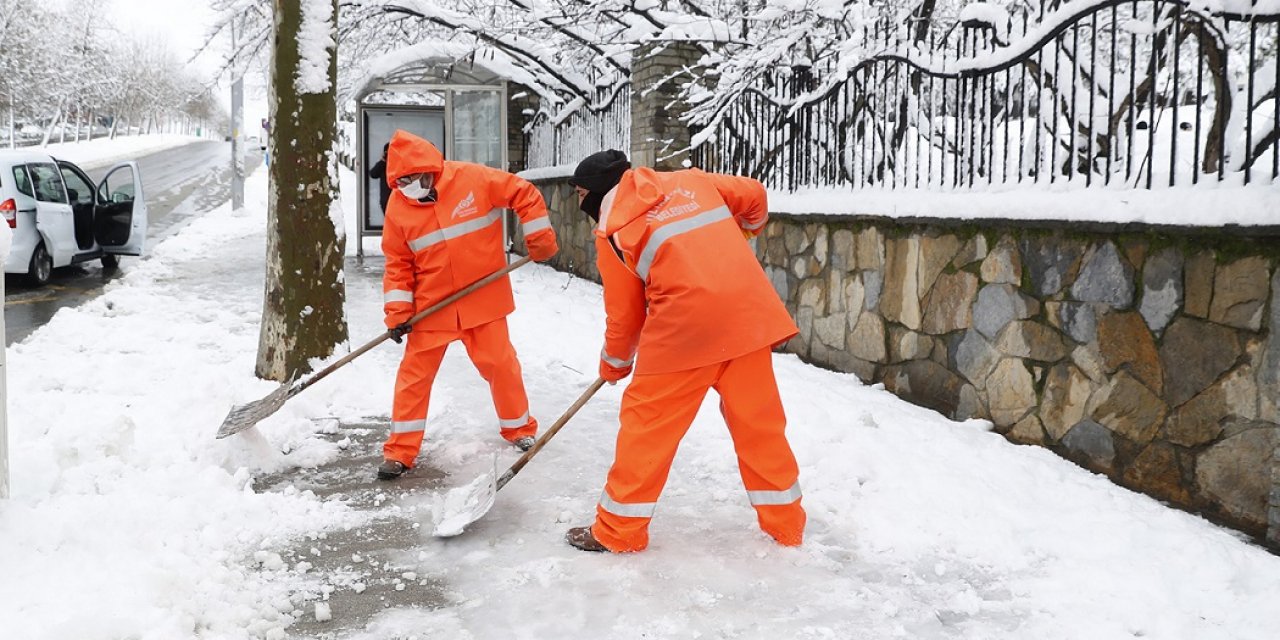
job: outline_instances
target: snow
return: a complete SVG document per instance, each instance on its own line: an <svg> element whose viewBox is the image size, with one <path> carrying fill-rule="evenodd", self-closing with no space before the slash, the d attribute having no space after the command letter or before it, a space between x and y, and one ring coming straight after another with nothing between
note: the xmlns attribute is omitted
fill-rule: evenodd
<svg viewBox="0 0 1280 640"><path fill-rule="evenodd" d="M56 158L69 161L85 169L103 167L160 151L208 139L195 136L176 134L148 134L133 136L119 136L114 139L100 138L90 141L59 143L50 144L44 147L33 147L32 150L43 150Z"/></svg>
<svg viewBox="0 0 1280 640"><path fill-rule="evenodd" d="M332 0L303 0L301 6L302 18L297 37L299 60L294 86L298 95L327 93L331 85L329 72L335 49L334 6Z"/></svg>
<svg viewBox="0 0 1280 640"><path fill-rule="evenodd" d="M423 526L410 540L394 572L440 583L448 598L440 607L382 608L378 589L367 591L375 618L344 638L798 638L1164 638L1261 640L1274 637L1280 586L1280 559L1193 515L1173 510L1066 462L1044 448L1013 446L982 421L954 422L847 375L816 369L787 354L774 356L810 518L806 544L782 549L757 530L714 395L709 397L681 447L643 555L614 556L579 552L562 542L565 529L590 522L612 454L622 385L604 387L498 496L493 509L458 538L436 539ZM212 439L230 407L265 396L276 384L253 379L263 283L266 183L261 169L247 180L245 209L220 208L194 220L87 304L64 310L9 352L13 498L0 504L0 618L4 637L36 639L282 638L295 620L340 624L351 612L324 603L334 588L365 594L364 570L382 558L352 554L353 571L339 579L285 554L291 546L312 559L323 538L378 515L300 490L254 491L254 478L276 469L311 478L343 453L320 434L336 420L386 419L401 348L387 342L298 396L244 437ZM593 380L603 329L600 287L535 264L512 274L518 309L509 319L535 416L548 425ZM494 451L507 466L520 454L498 439L489 393L456 344L437 378L422 461L449 473L445 486L460 487L492 468ZM381 288L375 269L348 271L348 315L354 341L382 332ZM427 515L438 494L390 494L378 509ZM354 196L347 190L343 210L354 225Z"/></svg>
<svg viewBox="0 0 1280 640"><path fill-rule="evenodd" d="M1205 183L1200 185L1146 190L1142 189L1059 187L1045 185L967 192L932 191L920 189L814 189L795 192L770 192L770 211L795 214L855 215L882 216L893 218L919 217L970 220L1079 221L1208 227L1232 225L1251 226L1280 226L1280 185L1229 186Z"/></svg>

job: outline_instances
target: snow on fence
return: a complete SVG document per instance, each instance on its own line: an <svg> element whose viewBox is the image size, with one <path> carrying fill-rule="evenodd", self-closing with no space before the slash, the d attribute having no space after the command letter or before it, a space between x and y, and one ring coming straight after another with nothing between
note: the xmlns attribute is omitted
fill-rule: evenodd
<svg viewBox="0 0 1280 640"><path fill-rule="evenodd" d="M580 99L570 102L552 116L540 111L525 129L527 144L527 166L531 168L549 167L575 163L590 153L606 149L630 150L631 92L629 86L615 91L602 89L591 106Z"/></svg>
<svg viewBox="0 0 1280 640"><path fill-rule="evenodd" d="M840 185L898 188L972 188L1009 183L1152 186L1196 184L1203 181L1270 182L1280 176L1280 64L1280 2L1226 4L1213 0L1082 0L1033 8L971 3L947 21L935 19L927 30L897 17L865 26L862 41L885 43L880 51L848 69L797 67L776 69L694 136L693 164L709 170L753 176L778 189Z"/></svg>

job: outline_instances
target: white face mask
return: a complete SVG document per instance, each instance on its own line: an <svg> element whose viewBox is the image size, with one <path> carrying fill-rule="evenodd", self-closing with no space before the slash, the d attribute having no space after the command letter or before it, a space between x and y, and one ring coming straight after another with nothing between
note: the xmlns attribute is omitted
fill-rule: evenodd
<svg viewBox="0 0 1280 640"><path fill-rule="evenodd" d="M422 187L419 181L415 181L407 185L399 188L400 192L406 197L412 200L416 201L424 199L431 193L431 189Z"/></svg>

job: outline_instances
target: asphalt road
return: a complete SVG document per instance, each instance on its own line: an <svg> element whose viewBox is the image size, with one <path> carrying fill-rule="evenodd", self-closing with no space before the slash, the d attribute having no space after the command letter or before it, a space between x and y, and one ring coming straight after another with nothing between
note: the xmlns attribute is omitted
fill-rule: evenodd
<svg viewBox="0 0 1280 640"><path fill-rule="evenodd" d="M230 143L209 141L190 144L137 158L144 194L148 205L149 227L147 246L151 247L179 230L200 213L213 209L230 199ZM127 272L140 258L123 257L117 270L105 270L97 260L54 270L50 283L40 288L32 288L24 284L19 276L5 275L5 346L19 341L50 320L60 308L76 306L98 295L106 283ZM251 171L261 163L261 154L251 153L246 156L246 171ZM86 171L96 182L104 176L109 166Z"/></svg>

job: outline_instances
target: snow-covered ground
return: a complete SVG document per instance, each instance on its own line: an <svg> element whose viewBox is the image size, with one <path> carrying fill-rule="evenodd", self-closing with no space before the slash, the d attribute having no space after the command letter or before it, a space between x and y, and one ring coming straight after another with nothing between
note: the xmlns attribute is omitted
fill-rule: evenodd
<svg viewBox="0 0 1280 640"><path fill-rule="evenodd" d="M212 139L188 135L174 134L148 134L132 136L119 136L114 139L106 138L98 138L91 141L56 143L49 144L45 147L33 147L32 149L49 153L59 159L70 161L86 169L104 166L117 162L134 159L140 156L199 141Z"/></svg>
<svg viewBox="0 0 1280 640"><path fill-rule="evenodd" d="M759 531L738 480L732 446L711 398L685 440L652 528L652 547L642 554L619 556L581 553L562 542L564 529L589 522L612 455L621 386L605 388L498 497L495 509L462 536L442 541L419 533L404 554L419 576L442 582L447 605L436 608L388 608L351 638L971 638L1135 638L1244 640L1274 638L1280 623L1280 560L1221 528L1116 486L1041 449L1011 445L979 421L956 423L856 380L778 354L776 363L811 522L804 547L781 549ZM367 522L371 513L304 491L254 492L254 475L288 469L301 476L342 454L312 419L387 416L400 348L388 342L302 394L261 425L262 438L212 439L229 407L265 396L275 385L252 378L263 282L265 179L262 170L249 179L248 208L236 213L224 207L195 220L92 302L66 310L8 353L13 499L0 505L0 637L30 639L283 638L296 616L313 620L315 607L298 594L354 587L282 557L279 550ZM549 425L594 378L603 320L599 286L534 265L513 275L518 309L510 320L536 416ZM460 348L453 348L437 382L423 460L452 473L449 485L465 484L498 453L504 466L517 452L500 444L487 391ZM350 270L347 310L355 345L381 332L381 295L376 274ZM431 500L421 497L383 503L383 512L428 514ZM333 607L334 625L349 612Z"/></svg>

